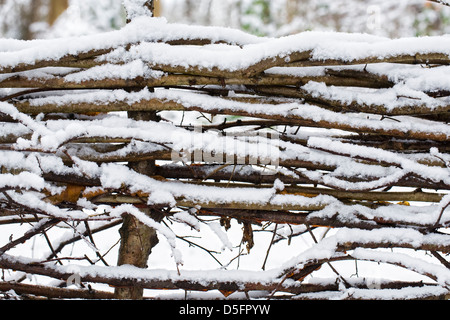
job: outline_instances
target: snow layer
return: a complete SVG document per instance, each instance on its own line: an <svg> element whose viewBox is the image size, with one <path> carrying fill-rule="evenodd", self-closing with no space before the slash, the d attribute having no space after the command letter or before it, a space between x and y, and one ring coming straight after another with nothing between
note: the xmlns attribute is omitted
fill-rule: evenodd
<svg viewBox="0 0 450 320"><path fill-rule="evenodd" d="M1 39L2 49L0 53L1 68L12 67L22 64L29 64L33 65L36 61L43 60L56 60L68 55L76 55L80 53L114 48L132 43L138 43L142 41L168 41L184 39L190 40L197 39L211 39L211 42L215 42L224 41L232 43L250 43L263 41L257 37L249 35L241 31L226 28L216 27L182 26L175 24L170 24L163 18L136 17L135 19L121 29L103 33L71 38L72 37L44 40L20 41L12 39ZM13 52L11 48L17 49Z"/></svg>

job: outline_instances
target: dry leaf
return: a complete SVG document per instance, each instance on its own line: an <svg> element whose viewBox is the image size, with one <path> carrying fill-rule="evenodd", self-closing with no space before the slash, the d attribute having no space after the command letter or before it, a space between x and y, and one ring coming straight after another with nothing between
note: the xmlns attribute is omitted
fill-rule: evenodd
<svg viewBox="0 0 450 320"><path fill-rule="evenodd" d="M94 188L86 190L82 193L82 197L83 197L89 200L97 196L103 195L103 194L107 193L107 191L101 188Z"/></svg>
<svg viewBox="0 0 450 320"><path fill-rule="evenodd" d="M231 227L231 218L229 217L221 217L220 220L220 225L224 227L226 231Z"/></svg>
<svg viewBox="0 0 450 320"><path fill-rule="evenodd" d="M63 202L65 202L76 203L81 196L85 188L85 186L78 185L72 184L68 184L65 189L64 191L57 195L47 197L46 200L47 201L53 204L57 204Z"/></svg>
<svg viewBox="0 0 450 320"><path fill-rule="evenodd" d="M227 297L236 291L230 291L222 290L218 290L225 296L223 297Z"/></svg>
<svg viewBox="0 0 450 320"><path fill-rule="evenodd" d="M247 244L246 248L249 253L251 249L254 245L253 232L251 223L247 222L243 222L243 234L242 241L243 243L247 243Z"/></svg>

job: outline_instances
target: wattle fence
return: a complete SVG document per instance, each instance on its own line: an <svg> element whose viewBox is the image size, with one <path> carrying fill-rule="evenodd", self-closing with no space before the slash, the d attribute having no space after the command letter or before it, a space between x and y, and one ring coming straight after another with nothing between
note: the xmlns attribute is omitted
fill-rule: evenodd
<svg viewBox="0 0 450 320"><path fill-rule="evenodd" d="M0 290L29 297L72 298L142 298L143 289L181 289L189 291L221 290L223 297L307 299L437 299L448 298L450 285L448 228L450 221L449 66L450 42L447 37L388 39L369 35L326 32L307 32L280 38L261 38L233 29L170 24L163 19L136 15L122 30L74 38L25 41L0 38L0 228L5 236L20 225L26 230L0 243L0 267L7 273L0 282ZM185 270L179 243L188 240L177 235L172 225L185 224L202 236L204 226L218 228L217 234L224 236L233 220L242 225L242 244L251 255L257 230L270 231L271 245L303 236L314 240L307 249L293 246L278 269L265 270ZM411 280L384 273L372 280L339 270L341 262L372 263L374 271L382 265L393 265L411 275ZM112 265L96 247L97 233L120 225L117 265ZM158 242L168 242L175 267L171 270L154 270L146 261ZM45 239L49 254L41 258L20 250L36 238ZM29 275L44 276L78 284L78 288L54 286L29 281ZM93 249L81 257L60 253L76 242L83 242ZM330 279L314 278L324 267L332 270ZM95 288L96 283L115 287L115 293ZM58 236L58 229L67 232L65 237Z"/></svg>

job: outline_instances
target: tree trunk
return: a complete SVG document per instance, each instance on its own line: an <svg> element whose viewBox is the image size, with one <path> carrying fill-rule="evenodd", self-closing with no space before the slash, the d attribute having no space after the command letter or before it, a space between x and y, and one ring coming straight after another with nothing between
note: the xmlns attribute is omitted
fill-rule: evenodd
<svg viewBox="0 0 450 320"><path fill-rule="evenodd" d="M19 38L25 40L31 40L36 36L32 30L31 26L36 22L40 20L39 12L42 5L41 0L36 0L31 2L29 5L19 5L20 15L21 20L17 22L20 27L20 33Z"/></svg>
<svg viewBox="0 0 450 320"><path fill-rule="evenodd" d="M53 24L57 19L68 7L68 0L51 0L50 3L49 11L48 16L48 21L49 25L53 25Z"/></svg>
<svg viewBox="0 0 450 320"><path fill-rule="evenodd" d="M119 232L121 237L121 241L118 258L118 265L132 265L141 268L147 268L147 261L152 249L158 242L156 231L152 228L144 224L131 215L128 214L124 216L122 227ZM117 287L115 290L115 298L120 299L128 299L139 300L143 298L143 288L136 286L131 287ZM146 161L130 162L129 167L139 173L147 175L155 175L155 160ZM157 121L158 117L155 111L150 111L138 112L128 112L129 117L136 120L149 121ZM158 220L158 213L151 209L143 208L142 211L147 215L152 217L153 219Z"/></svg>
<svg viewBox="0 0 450 320"><path fill-rule="evenodd" d="M133 216L128 214L124 216L122 226L119 231L121 238L121 242L118 255L118 265L132 265L141 268L146 268L148 259L152 249L158 242L156 230L142 223ZM143 297L143 287L131 286L129 287L115 287L114 297L118 299L126 299L141 300ZM154 175L155 169L155 160L146 161L130 162L129 167L139 173L149 175ZM128 111L128 117L135 120L150 121L158 121L156 111ZM152 0L144 4L155 14L155 2ZM150 209L141 209L146 215L154 217L157 214Z"/></svg>
<svg viewBox="0 0 450 320"><path fill-rule="evenodd" d="M153 16L156 17L160 17L161 15L161 9L162 11L161 4L161 0L154 0Z"/></svg>
<svg viewBox="0 0 450 320"><path fill-rule="evenodd" d="M139 221L133 215L125 215L121 229L120 228L121 243L119 251L118 265L131 265L142 268L147 267L147 261L152 249L158 242L156 231ZM116 287L114 294L115 299L128 299L139 300L143 298L143 287L132 286L134 287ZM147 214L151 214L149 209L142 209Z"/></svg>
<svg viewBox="0 0 450 320"><path fill-rule="evenodd" d="M287 23L291 23L298 12L297 13L298 4L296 0L287 0L286 3L287 22Z"/></svg>

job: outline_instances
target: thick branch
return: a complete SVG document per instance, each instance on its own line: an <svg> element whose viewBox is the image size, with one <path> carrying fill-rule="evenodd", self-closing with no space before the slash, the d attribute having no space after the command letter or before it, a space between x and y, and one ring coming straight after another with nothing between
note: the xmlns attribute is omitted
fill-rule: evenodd
<svg viewBox="0 0 450 320"><path fill-rule="evenodd" d="M292 125L315 127L330 129L338 129L352 132L377 134L385 136L392 136L400 138L417 139L419 140L448 141L448 133L434 131L405 130L400 127L398 129L390 125L384 128L382 123L376 126L361 125L357 126L350 123L338 120L334 121L329 120L313 119L303 116L295 114L286 115L282 113L275 113L267 114L262 111L254 112L250 112L243 109L231 109L197 106L187 106L181 103L169 100L163 101L157 98L128 104L123 102L117 102L104 104L81 103L62 105L63 106L48 104L37 107L31 106L27 102L15 103L20 112L35 114L53 112L83 113L98 112L125 111L161 111L159 110L197 111L215 114L222 114L242 116L283 121L292 121Z"/></svg>
<svg viewBox="0 0 450 320"><path fill-rule="evenodd" d="M323 95L318 95L312 94L300 88L284 87L256 86L250 87L257 93L264 94L270 96L279 96L304 99L308 103L316 104L322 107L338 112L357 112L377 114L388 116L409 115L414 116L440 114L444 114L450 112L450 105L445 105L434 107L430 107L428 103L417 104L416 102L392 108L388 108L382 104L372 104L358 103L357 101L345 102L324 97Z"/></svg>
<svg viewBox="0 0 450 320"><path fill-rule="evenodd" d="M228 281L214 279L214 280L201 279L203 281L194 281L188 277L184 278L181 276L176 279L141 278L141 279L110 275L105 276L101 274L87 273L81 275L81 280L85 282L104 283L113 286L135 286L150 289L178 289L204 291L213 290L218 290L232 292L236 291L245 292L254 290L271 292L275 290L282 292L297 294L310 292L331 291L339 290L339 284L335 283L331 284L299 284L291 281L287 282L279 283L279 281L269 282L237 282L232 279ZM7 259L0 258L0 267L7 269L12 269L29 273L38 274L65 280L71 276L71 273L65 272L60 269L39 264L29 264L18 261L10 261ZM383 282L379 285L384 288L398 289L404 287L415 287L425 285L421 282ZM90 293L86 290L84 294L78 290L79 298L86 297L86 298L95 296L99 299L110 298L110 295L99 292ZM20 290L27 291L32 294L42 294L46 293L50 294L45 287L32 290L25 286L15 286ZM62 290L55 290L54 295L65 295L65 297L70 298L68 291ZM362 288L369 288L363 279L360 283L356 282L354 286ZM1 289L7 288L13 286L10 284L0 284Z"/></svg>
<svg viewBox="0 0 450 320"><path fill-rule="evenodd" d="M15 293L21 295L32 295L38 297L43 297L53 299L113 299L113 294L109 292L100 291L89 289L73 289L36 285L26 284L11 282L0 282L0 291L7 292L5 291L14 290Z"/></svg>
<svg viewBox="0 0 450 320"><path fill-rule="evenodd" d="M350 60L331 59L319 60L312 60L312 59L294 62L293 62L288 65L297 67L316 66L350 65L360 65L375 63L387 63L410 64L419 64L430 65L437 64L446 65L450 64L450 60L448 55L443 53L435 52L436 53L414 54L407 54L393 55L386 57L367 57L358 59Z"/></svg>

